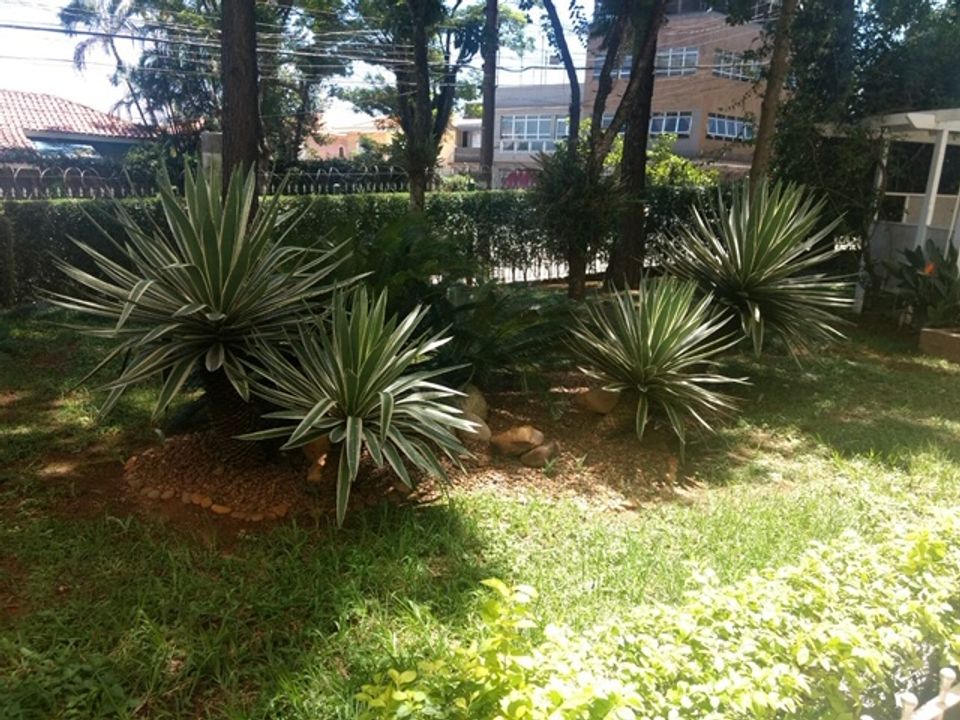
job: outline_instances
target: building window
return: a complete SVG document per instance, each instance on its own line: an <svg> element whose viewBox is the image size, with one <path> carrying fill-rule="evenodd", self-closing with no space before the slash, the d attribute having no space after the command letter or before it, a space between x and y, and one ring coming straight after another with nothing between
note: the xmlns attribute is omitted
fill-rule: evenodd
<svg viewBox="0 0 960 720"><path fill-rule="evenodd" d="M695 73L699 60L699 50L695 47L680 47L676 48L668 48L657 52L655 63L655 75L660 76L667 76L690 75Z"/></svg>
<svg viewBox="0 0 960 720"><path fill-rule="evenodd" d="M611 79L629 79L632 68L632 55L625 55L619 67L614 67L611 71ZM605 58L605 56L598 56L595 60L593 71L593 77L599 79Z"/></svg>
<svg viewBox="0 0 960 720"><path fill-rule="evenodd" d="M665 12L669 15L673 15L696 12L703 12L711 9L710 4L707 0L669 0L666 6Z"/></svg>
<svg viewBox="0 0 960 720"><path fill-rule="evenodd" d="M551 151L555 148L554 137L554 115L511 115L501 117L500 128L500 150L506 152L532 152Z"/></svg>
<svg viewBox="0 0 960 720"><path fill-rule="evenodd" d="M753 123L745 118L716 114L708 114L708 121L707 136L711 138L739 141L751 140L753 136Z"/></svg>
<svg viewBox="0 0 960 720"><path fill-rule="evenodd" d="M555 130L554 137L559 140L566 139L569 131L569 118L564 116L557 116L555 120Z"/></svg>
<svg viewBox="0 0 960 720"><path fill-rule="evenodd" d="M692 125L692 112L656 112L651 115L649 129L650 136L658 136L664 134L674 134L680 137L689 137Z"/></svg>
<svg viewBox="0 0 960 720"><path fill-rule="evenodd" d="M760 61L754 60L748 60L743 53L716 49L715 66L713 70L713 75L744 81L754 81L759 78L761 71Z"/></svg>

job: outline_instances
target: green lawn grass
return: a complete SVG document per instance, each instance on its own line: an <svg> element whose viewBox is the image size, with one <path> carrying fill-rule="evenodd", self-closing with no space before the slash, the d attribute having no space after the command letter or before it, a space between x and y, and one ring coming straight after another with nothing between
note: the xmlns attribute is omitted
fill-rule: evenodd
<svg viewBox="0 0 960 720"><path fill-rule="evenodd" d="M0 393L18 393L16 402L0 407L0 590L15 590L20 611L0 621L0 718L350 718L358 711L353 696L362 684L388 666L403 666L473 632L483 577L535 585L540 592L538 612L545 620L585 627L647 600L679 600L697 567L711 567L724 580L736 580L755 568L788 563L811 542L835 537L851 526L867 533L892 517L913 518L936 506L953 504L960 474L960 368L916 355L911 338L856 329L853 339L801 369L787 357L732 360L730 370L750 375L754 384L743 391L744 413L719 433L689 446L686 472L700 481L696 491L624 514L591 510L571 500L453 490L449 503L417 509L386 506L351 515L341 532L325 522L301 521L225 542L183 535L161 523L98 512L69 517L71 485L46 481L38 475L42 457L95 445L119 457L148 438L149 389L131 395L104 424L96 424L90 394L68 391L98 354L97 345L46 324L46 317L0 317Z"/></svg>

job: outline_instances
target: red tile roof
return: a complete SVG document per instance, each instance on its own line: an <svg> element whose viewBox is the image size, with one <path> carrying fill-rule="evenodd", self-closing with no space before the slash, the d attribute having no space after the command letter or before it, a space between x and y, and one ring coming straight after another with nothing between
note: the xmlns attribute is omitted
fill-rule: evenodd
<svg viewBox="0 0 960 720"><path fill-rule="evenodd" d="M31 150L32 146L27 136L38 133L89 138L143 140L152 138L155 134L152 130L125 121L117 117L56 96L40 93L0 90L0 150Z"/></svg>

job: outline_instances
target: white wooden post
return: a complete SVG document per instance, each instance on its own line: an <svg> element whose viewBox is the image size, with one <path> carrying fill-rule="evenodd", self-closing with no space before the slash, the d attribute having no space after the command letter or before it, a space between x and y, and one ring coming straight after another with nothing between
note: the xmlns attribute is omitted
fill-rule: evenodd
<svg viewBox="0 0 960 720"><path fill-rule="evenodd" d="M913 714L919 703L918 698L912 692L904 692L899 695L899 699L902 706L901 720L911 720Z"/></svg>
<svg viewBox="0 0 960 720"><path fill-rule="evenodd" d="M923 203L915 237L915 247L922 247L928 228L932 222L941 176L949 134L948 129L937 130Z"/></svg>

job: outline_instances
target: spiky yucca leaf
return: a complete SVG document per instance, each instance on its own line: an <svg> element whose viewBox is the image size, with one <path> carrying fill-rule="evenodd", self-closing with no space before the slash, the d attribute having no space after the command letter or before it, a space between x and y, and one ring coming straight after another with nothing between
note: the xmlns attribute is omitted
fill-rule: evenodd
<svg viewBox="0 0 960 720"><path fill-rule="evenodd" d="M100 273L94 275L61 262L58 266L85 291L76 297L54 292L47 296L58 306L112 321L112 327L79 328L90 334L115 340L113 348L84 381L117 357L127 358L118 377L102 386L111 392L101 412L107 412L129 385L157 376L164 379L155 407L155 416L165 409L197 366L212 373L222 370L241 398L249 398L249 383L244 358L254 333L261 339L277 339L303 316L305 303L317 300L333 289L323 281L339 264L336 251L320 252L285 246L283 240L294 224L290 213L281 212L278 195L263 203L255 214L251 209L257 192L255 172L233 173L223 194L219 173L194 173L186 169L184 199L180 199L165 173L160 175L159 196L166 226L141 227L121 204L115 209L126 238L109 238L127 262L117 263L82 242L75 243L93 260Z"/></svg>
<svg viewBox="0 0 960 720"><path fill-rule="evenodd" d="M720 197L716 208L694 208L694 223L682 227L670 247L671 270L679 276L695 281L731 314L739 320L744 335L750 339L756 354L761 353L766 336L774 334L782 338L791 352L843 336L838 327L843 322L833 311L852 305L852 283L813 270L837 254L829 239L839 220L820 227L820 218L826 203L796 184L768 183L764 181L753 191L745 184L735 191L729 208Z"/></svg>
<svg viewBox="0 0 960 720"><path fill-rule="evenodd" d="M615 292L588 306L586 320L581 320L573 332L573 350L584 372L603 382L606 389L617 391L636 391L638 398L635 419L636 436L642 438L651 408L659 408L664 412L682 445L685 441L685 420L691 419L704 429L711 430L710 417L733 410L732 398L714 389L717 384L743 382L716 372L714 357L734 344L736 339L720 331L726 321L711 310L711 296L696 299L696 284L669 277L653 278L643 278L636 294L627 290Z"/></svg>
<svg viewBox="0 0 960 720"><path fill-rule="evenodd" d="M281 426L243 436L247 440L285 437L285 448L298 447L327 434L337 456L337 518L342 524L350 491L358 471L362 449L366 448L379 467L389 465L408 487L413 484L405 462L433 475L446 477L435 450L453 459L465 451L453 431L474 429L474 425L462 417L460 411L444 401L461 394L433 380L449 369L417 370L413 367L429 358L448 338L414 334L427 311L419 307L401 320L387 316L387 293L371 298L365 289L335 293L329 322L303 326L281 347L274 343L259 344L252 384L253 392L281 410L263 416L283 422Z"/></svg>

